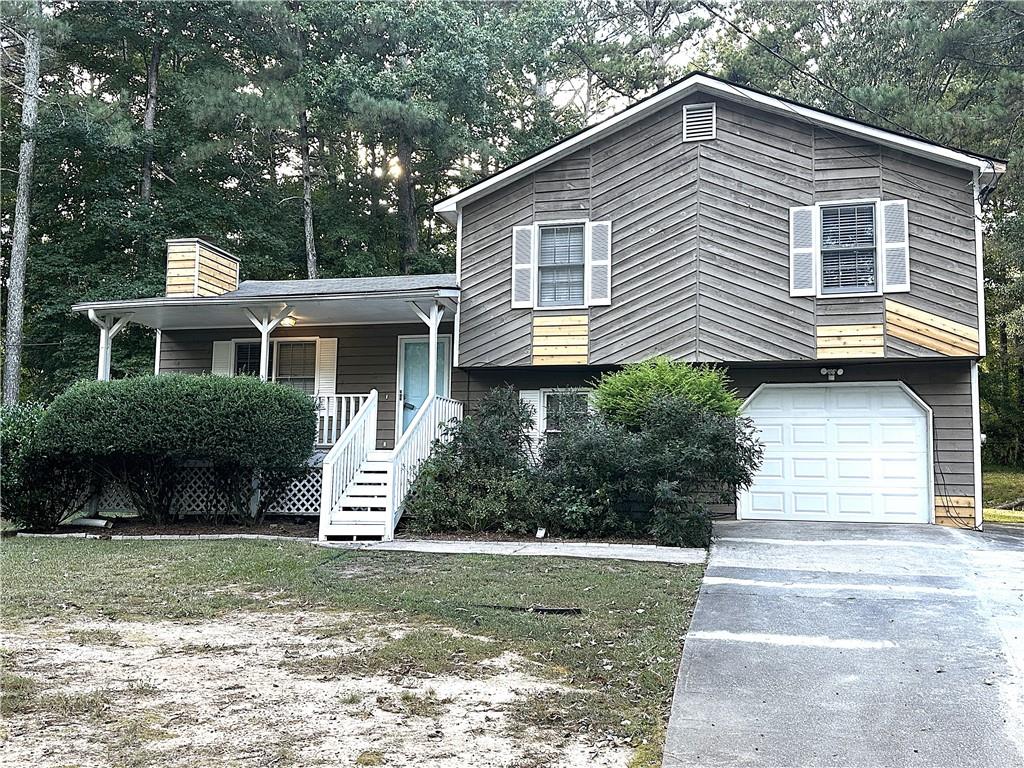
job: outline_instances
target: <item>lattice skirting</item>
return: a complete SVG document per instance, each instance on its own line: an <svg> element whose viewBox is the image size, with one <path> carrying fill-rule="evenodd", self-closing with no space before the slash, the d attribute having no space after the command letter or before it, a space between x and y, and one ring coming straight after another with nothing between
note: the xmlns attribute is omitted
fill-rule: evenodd
<svg viewBox="0 0 1024 768"><path fill-rule="evenodd" d="M215 504L220 504L212 483L212 468L205 466L198 465L184 467L181 471L178 490L174 505L175 513L185 516L212 514ZM293 482L281 497L267 512L272 515L300 515L319 516L322 473L321 465L310 466L306 474ZM94 513L133 514L135 510L127 490L117 482L105 482L101 491L94 499Z"/></svg>

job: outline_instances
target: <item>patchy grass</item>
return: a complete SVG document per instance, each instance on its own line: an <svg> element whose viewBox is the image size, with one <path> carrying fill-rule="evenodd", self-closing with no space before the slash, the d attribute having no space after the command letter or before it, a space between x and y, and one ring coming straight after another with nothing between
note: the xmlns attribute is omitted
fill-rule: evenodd
<svg viewBox="0 0 1024 768"><path fill-rule="evenodd" d="M983 507L991 507L1009 502L1024 497L1024 469L994 466L983 467Z"/></svg>
<svg viewBox="0 0 1024 768"><path fill-rule="evenodd" d="M527 731L593 732L640 747L633 766L657 765L680 647L702 574L702 567L611 561L322 550L288 542L229 541L119 542L72 539L13 539L0 550L0 574L5 585L5 625L43 620L180 621L213 620L236 613L344 612L368 618L355 627L348 619L330 620L315 627L296 626L295 633L336 639L369 634L373 641L350 654L286 657L281 665L303 674L408 677L443 674L479 678L502 670L485 662L509 651L527 660L532 674L540 675L563 687L513 709L514 722ZM537 605L581 607L580 614L544 614L514 610ZM419 712L436 712L444 701L387 703ZM402 635L372 634L376 623L411 627ZM115 644L115 631L105 638L84 631L81 642ZM279 756L281 765L292 759L286 747ZM359 705L373 706L373 695Z"/></svg>
<svg viewBox="0 0 1024 768"><path fill-rule="evenodd" d="M1015 510L993 509L995 505L1011 502L1024 497L1024 470L1005 467L990 466L983 468L983 518L984 522L1007 523L1024 523L1024 510Z"/></svg>
<svg viewBox="0 0 1024 768"><path fill-rule="evenodd" d="M324 655L284 661L286 668L314 676L347 674L365 676L386 676L397 682L412 676L430 677L442 675L451 675L475 678L501 671L496 668L489 672L480 662L493 658L503 650L492 641L471 637L452 637L449 633L425 626L376 646L371 646L357 652L343 655Z"/></svg>

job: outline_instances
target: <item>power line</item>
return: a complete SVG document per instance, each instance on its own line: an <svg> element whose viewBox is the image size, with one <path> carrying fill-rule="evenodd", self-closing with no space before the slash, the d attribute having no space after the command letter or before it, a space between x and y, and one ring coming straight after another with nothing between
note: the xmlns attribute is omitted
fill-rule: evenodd
<svg viewBox="0 0 1024 768"><path fill-rule="evenodd" d="M763 43L730 20L719 13L712 7L702 0L698 0L698 4L744 37L776 58L788 65L795 71L834 93L846 101L889 123L905 133L926 141L931 141L924 136L900 124L847 95L834 86L802 68L797 64Z"/></svg>

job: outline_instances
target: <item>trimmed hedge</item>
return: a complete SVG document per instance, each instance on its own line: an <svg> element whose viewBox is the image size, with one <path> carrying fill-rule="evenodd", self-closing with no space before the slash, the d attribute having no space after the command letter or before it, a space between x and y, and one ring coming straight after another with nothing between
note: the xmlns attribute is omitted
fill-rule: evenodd
<svg viewBox="0 0 1024 768"><path fill-rule="evenodd" d="M603 374L596 383L593 401L598 410L611 422L638 430L649 417L649 410L656 400L667 398L678 398L711 412L733 417L737 416L741 402L729 385L724 371L713 366L701 365L696 366L681 362L674 362L665 357L657 357L638 363L628 365L619 371Z"/></svg>
<svg viewBox="0 0 1024 768"><path fill-rule="evenodd" d="M40 426L45 412L42 405L34 403L3 407L0 411L0 444L4 453L0 465L0 500L3 516L19 523L32 530L51 531L61 523L75 515L86 503L93 488L91 468L77 456L47 448L39 438Z"/></svg>
<svg viewBox="0 0 1024 768"><path fill-rule="evenodd" d="M171 521L178 474L184 462L204 462L213 465L226 509L210 511L215 518L226 513L242 521L258 519L292 478L305 471L314 446L315 408L312 399L294 389L248 377L223 377L172 374L78 383L54 400L40 422L40 436L44 444L67 454L82 457L104 477L123 482L140 514L155 522ZM260 505L252 503L259 492Z"/></svg>

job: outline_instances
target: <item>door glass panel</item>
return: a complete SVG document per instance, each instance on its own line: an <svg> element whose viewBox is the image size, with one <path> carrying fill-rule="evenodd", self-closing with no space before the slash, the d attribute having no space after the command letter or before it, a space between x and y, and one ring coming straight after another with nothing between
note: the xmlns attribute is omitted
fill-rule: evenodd
<svg viewBox="0 0 1024 768"><path fill-rule="evenodd" d="M402 379L400 383L401 394L400 405L402 412L401 426L403 432L409 426L428 394L429 358L429 341L425 339L403 339L401 353ZM437 393L442 396L448 396L448 339L438 339L437 361Z"/></svg>

